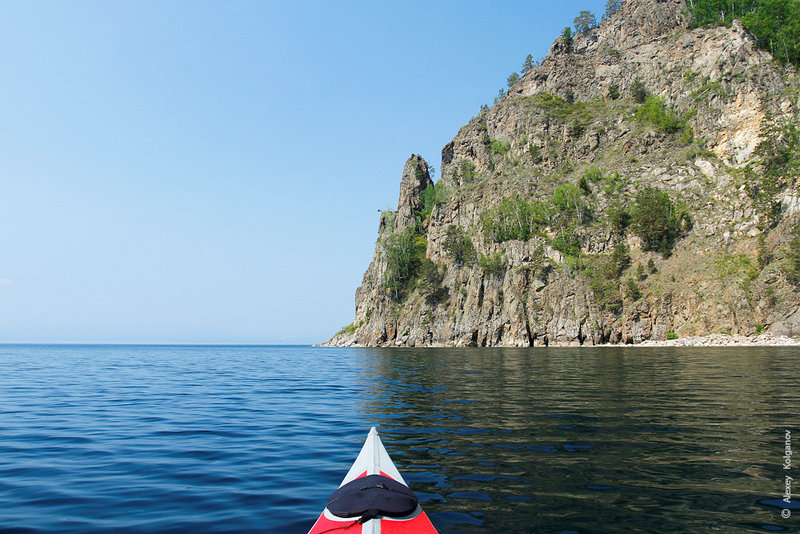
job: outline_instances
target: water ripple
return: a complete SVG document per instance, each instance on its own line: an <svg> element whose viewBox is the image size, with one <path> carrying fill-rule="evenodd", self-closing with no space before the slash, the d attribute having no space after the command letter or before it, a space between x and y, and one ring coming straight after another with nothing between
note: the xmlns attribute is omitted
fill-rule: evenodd
<svg viewBox="0 0 800 534"><path fill-rule="evenodd" d="M780 509L798 510L796 500L787 505L780 500L783 429L797 428L800 394L794 349L598 349L430 349L387 350L266 347L0 346L0 531L7 533L180 532L305 533L353 460L370 425L379 425L384 442L441 533L472 532L798 532L798 521L781 519Z"/></svg>

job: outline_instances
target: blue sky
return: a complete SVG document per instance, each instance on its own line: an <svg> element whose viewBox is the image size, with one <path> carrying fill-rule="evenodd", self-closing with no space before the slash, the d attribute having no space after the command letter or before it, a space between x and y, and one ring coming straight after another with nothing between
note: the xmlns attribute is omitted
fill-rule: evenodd
<svg viewBox="0 0 800 534"><path fill-rule="evenodd" d="M0 2L0 64L3 70L0 110L0 342L320 343L354 318L354 292L372 256L377 235L378 211L396 205L402 165L411 153L421 154L439 169L441 147L504 86L507 75L519 69L526 55L544 56L558 33L584 8L601 15L605 1L451 2L374 2L123 1L33 2Z"/></svg>

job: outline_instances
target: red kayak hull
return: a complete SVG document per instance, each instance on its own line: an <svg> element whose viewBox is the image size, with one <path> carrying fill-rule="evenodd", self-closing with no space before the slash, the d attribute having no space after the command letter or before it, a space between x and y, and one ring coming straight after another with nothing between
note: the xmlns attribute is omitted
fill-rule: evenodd
<svg viewBox="0 0 800 534"><path fill-rule="evenodd" d="M337 533L358 534L437 534L437 531L421 507L417 506L416 510L407 517L395 518L379 516L362 524L358 522L359 517L347 518L335 516L326 508L310 530L309 534ZM353 480L369 475L378 474L392 479L406 486L405 482L383 446L375 428L372 428L362 449L350 470L339 487Z"/></svg>

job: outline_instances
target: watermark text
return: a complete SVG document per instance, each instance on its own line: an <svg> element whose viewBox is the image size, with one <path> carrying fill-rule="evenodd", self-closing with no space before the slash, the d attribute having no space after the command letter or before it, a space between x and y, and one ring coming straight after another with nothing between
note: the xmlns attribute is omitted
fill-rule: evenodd
<svg viewBox="0 0 800 534"><path fill-rule="evenodd" d="M784 449L782 469L786 471L784 481L783 501L788 505L791 505L792 489L792 485L793 479L789 472L791 471L792 465L791 430L786 429L784 436ZM791 511L788 507L781 510L781 516L788 519L791 515Z"/></svg>

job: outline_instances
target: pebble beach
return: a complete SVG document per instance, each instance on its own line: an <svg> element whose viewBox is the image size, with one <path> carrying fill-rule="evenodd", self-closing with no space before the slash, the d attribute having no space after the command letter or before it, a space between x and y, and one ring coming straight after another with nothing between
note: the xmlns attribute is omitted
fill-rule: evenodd
<svg viewBox="0 0 800 534"><path fill-rule="evenodd" d="M712 334L705 336L693 336L669 340L647 340L634 346L647 347L691 347L704 346L711 347L734 346L800 346L800 341L786 336L776 336L769 334L763 334L755 336L732 335L722 334Z"/></svg>

